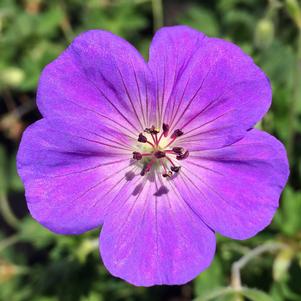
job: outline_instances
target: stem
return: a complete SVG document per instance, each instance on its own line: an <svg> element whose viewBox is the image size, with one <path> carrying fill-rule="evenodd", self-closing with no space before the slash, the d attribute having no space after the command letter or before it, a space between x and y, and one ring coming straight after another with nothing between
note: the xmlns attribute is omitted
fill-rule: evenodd
<svg viewBox="0 0 301 301"><path fill-rule="evenodd" d="M154 23L154 32L163 26L163 9L162 0L152 0L152 7Z"/></svg>
<svg viewBox="0 0 301 301"><path fill-rule="evenodd" d="M154 149L155 147L155 145L149 141L146 141L146 143L147 143L153 147Z"/></svg>
<svg viewBox="0 0 301 301"><path fill-rule="evenodd" d="M177 137L173 137L175 138L172 138L170 142L164 147L164 149L168 147L175 141Z"/></svg>
<svg viewBox="0 0 301 301"><path fill-rule="evenodd" d="M4 250L6 248L16 243L16 241L17 243L19 238L18 235L13 235L1 241L0 242L0 252Z"/></svg>
<svg viewBox="0 0 301 301"><path fill-rule="evenodd" d="M231 282L231 287L236 291L238 291L242 289L241 279L241 275L240 272L251 260L265 252L272 252L281 249L287 248L288 247L284 244L280 243L267 243L269 244L262 245L251 250L237 261L233 263L232 267Z"/></svg>
<svg viewBox="0 0 301 301"><path fill-rule="evenodd" d="M164 134L163 132L162 132L157 142L159 146L159 144Z"/></svg>
<svg viewBox="0 0 301 301"><path fill-rule="evenodd" d="M3 195L2 196L0 200L0 210L2 214L2 215L7 223L7 224L16 229L17 229L19 225L19 221L11 209L8 201L7 196Z"/></svg>
<svg viewBox="0 0 301 301"><path fill-rule="evenodd" d="M293 85L293 95L290 106L289 111L289 121L290 121L288 125L289 126L288 131L288 142L287 147L289 160L293 158L294 147L295 141L295 135L297 126L298 110L297 106L300 101L301 103L301 47L301 27L299 30L298 39L296 65L294 80Z"/></svg>
<svg viewBox="0 0 301 301"><path fill-rule="evenodd" d="M160 161L162 167L163 167L165 175L166 173L167 175L167 170L165 165L163 161L161 159Z"/></svg>

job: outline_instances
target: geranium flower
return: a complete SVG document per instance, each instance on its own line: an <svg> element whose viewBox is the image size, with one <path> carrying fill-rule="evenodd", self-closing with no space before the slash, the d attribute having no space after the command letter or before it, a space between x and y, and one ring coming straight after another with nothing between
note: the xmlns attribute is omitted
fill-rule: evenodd
<svg viewBox="0 0 301 301"><path fill-rule="evenodd" d="M192 279L209 266L215 251L215 232L234 239L248 239L269 225L278 206L279 197L288 177L288 164L285 150L282 144L269 134L253 128L267 111L271 103L271 88L268 78L239 47L227 41L209 37L185 26L165 27L157 32L151 44L149 62L145 61L129 43L106 31L94 30L83 33L54 61L45 68L40 79L37 96L37 104L43 118L29 127L23 135L17 159L19 173L24 183L28 207L32 216L51 231L62 234L79 234L103 225L100 237L100 251L104 264L112 274L136 285L149 286L157 284L182 284Z"/></svg>

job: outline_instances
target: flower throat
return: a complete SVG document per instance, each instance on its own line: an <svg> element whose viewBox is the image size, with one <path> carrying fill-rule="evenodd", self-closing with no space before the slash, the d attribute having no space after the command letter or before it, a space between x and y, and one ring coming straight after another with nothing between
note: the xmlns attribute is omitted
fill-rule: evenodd
<svg viewBox="0 0 301 301"><path fill-rule="evenodd" d="M162 176L166 178L168 177L172 177L174 173L178 173L181 168L176 162L186 159L189 155L189 152L182 147L177 146L175 147L171 147L178 137L182 136L183 132L179 129L177 129L167 138L169 135L169 130L170 128L168 124L163 123L161 134L159 129L154 126L145 129L144 132L138 135L138 142L147 146L147 151L143 152L133 152L133 159L143 162L142 169L139 175L143 176L147 174L155 166L159 166L162 172Z"/></svg>

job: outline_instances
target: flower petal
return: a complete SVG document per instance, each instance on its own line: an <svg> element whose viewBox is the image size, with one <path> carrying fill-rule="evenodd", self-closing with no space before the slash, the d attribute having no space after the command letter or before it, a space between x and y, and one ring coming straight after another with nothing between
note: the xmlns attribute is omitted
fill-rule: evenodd
<svg viewBox="0 0 301 301"><path fill-rule="evenodd" d="M162 29L156 35L152 44L149 64L158 80L159 91L164 99L162 120L170 125L170 131L178 127L185 133L180 139L197 145L199 149L205 149L218 148L232 143L242 138L246 133L252 127L261 119L268 109L271 103L271 89L269 81L264 73L254 63L252 59L237 46L229 42L220 39L204 37L204 35L186 27L181 26ZM160 96L157 104L160 106ZM164 83L162 88L159 84Z"/></svg>
<svg viewBox="0 0 301 301"><path fill-rule="evenodd" d="M47 120L42 119L28 128L23 135L17 158L18 171L25 185L27 203L32 216L47 228L58 233L77 234L91 229L101 225L107 204L115 189L119 189L120 184L127 181L125 175L133 170L127 149L115 142L106 143L99 137L86 137L79 133L70 133L67 128L53 129Z"/></svg>
<svg viewBox="0 0 301 301"><path fill-rule="evenodd" d="M93 131L95 124L106 124L136 137L137 133L149 125L155 105L153 81L148 67L144 60L134 47L124 40L108 32L99 30L91 30L78 36L66 50L43 70L39 83L37 99L39 109L44 117L68 120L80 128L84 127Z"/></svg>
<svg viewBox="0 0 301 301"><path fill-rule="evenodd" d="M172 186L167 183L165 187L161 182L161 175L157 175L159 180L150 178L133 182L132 189L117 196L118 202L114 202L114 207L110 208L110 213L106 216L100 238L100 251L105 265L112 274L138 286L149 286L163 284L182 284L188 282L208 267L213 257L215 249L215 235L178 195Z"/></svg>
<svg viewBox="0 0 301 301"><path fill-rule="evenodd" d="M198 212L209 227L225 236L236 239L246 239L253 236L270 224L278 205L279 198L287 180L289 171L286 153L282 144L272 136L259 130L253 129L241 140L230 146L214 150L192 152L188 159L184 161L179 177L175 178L174 182L181 192L183 198L187 199L192 208Z"/></svg>
<svg viewBox="0 0 301 301"><path fill-rule="evenodd" d="M152 70L156 79L157 89L157 108L158 116L160 121L164 120L163 116L170 114L171 109L175 107L175 99L171 97L171 95L180 78L182 73L187 67L192 57L196 51L202 44L205 35L197 31L186 26L182 26L164 27L157 31L153 39L150 47L149 64L150 69Z"/></svg>

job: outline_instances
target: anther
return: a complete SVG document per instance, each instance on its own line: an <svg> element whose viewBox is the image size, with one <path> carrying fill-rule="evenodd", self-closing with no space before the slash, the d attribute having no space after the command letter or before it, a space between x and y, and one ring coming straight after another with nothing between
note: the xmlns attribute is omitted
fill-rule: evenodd
<svg viewBox="0 0 301 301"><path fill-rule="evenodd" d="M144 176L145 175L147 171L146 172L146 167L143 167L143 168L140 173L141 176Z"/></svg>
<svg viewBox="0 0 301 301"><path fill-rule="evenodd" d="M189 152L187 150L185 153L177 156L176 157L177 160L184 160L185 159L189 156Z"/></svg>
<svg viewBox="0 0 301 301"><path fill-rule="evenodd" d="M142 154L139 152L133 152L133 159L137 160L141 160L142 158Z"/></svg>
<svg viewBox="0 0 301 301"><path fill-rule="evenodd" d="M179 137L183 135L183 131L179 130L181 129L176 129L171 136L171 138L175 138Z"/></svg>
<svg viewBox="0 0 301 301"><path fill-rule="evenodd" d="M146 135L145 137L141 132L138 137L138 142L144 143L148 142L147 141Z"/></svg>
<svg viewBox="0 0 301 301"><path fill-rule="evenodd" d="M184 153L184 148L180 147L173 147L172 150L173 152L180 155Z"/></svg>
<svg viewBox="0 0 301 301"><path fill-rule="evenodd" d="M171 171L178 173L179 172L181 167L179 166L171 166L170 170L171 168Z"/></svg>
<svg viewBox="0 0 301 301"><path fill-rule="evenodd" d="M153 134L158 134L159 132L160 131L156 128L155 127L155 126L150 127L152 128L147 128L144 130L146 133Z"/></svg>
<svg viewBox="0 0 301 301"><path fill-rule="evenodd" d="M156 151L154 154L154 155L157 159L164 158L166 156L165 152L161 151Z"/></svg>
<svg viewBox="0 0 301 301"><path fill-rule="evenodd" d="M162 175L164 178L169 177L173 176L172 175L172 173L173 172L169 171L166 173L162 174Z"/></svg>
<svg viewBox="0 0 301 301"><path fill-rule="evenodd" d="M148 172L150 171L150 168L148 164L143 167L141 172L140 173L141 176L143 176Z"/></svg>
<svg viewBox="0 0 301 301"><path fill-rule="evenodd" d="M163 131L164 137L167 137L169 132L170 127L169 126L168 124L163 123L162 127Z"/></svg>

